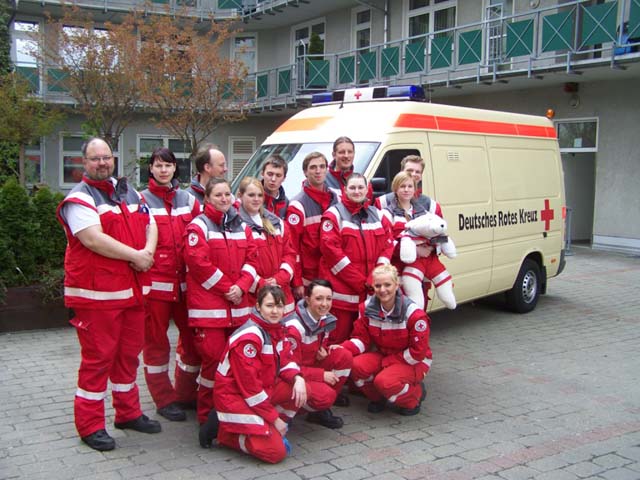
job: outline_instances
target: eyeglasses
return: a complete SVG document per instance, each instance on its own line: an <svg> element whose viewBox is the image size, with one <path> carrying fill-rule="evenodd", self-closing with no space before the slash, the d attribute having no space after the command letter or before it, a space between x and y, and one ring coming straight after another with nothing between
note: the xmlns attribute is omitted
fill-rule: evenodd
<svg viewBox="0 0 640 480"><path fill-rule="evenodd" d="M96 163L101 161L106 162L108 162L113 159L113 156L112 155L107 155L109 156L88 157L87 158L89 161L94 162Z"/></svg>

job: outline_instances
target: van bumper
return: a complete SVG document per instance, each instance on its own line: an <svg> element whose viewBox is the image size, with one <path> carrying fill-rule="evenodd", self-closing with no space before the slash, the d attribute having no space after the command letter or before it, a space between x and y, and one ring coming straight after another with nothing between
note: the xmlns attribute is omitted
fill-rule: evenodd
<svg viewBox="0 0 640 480"><path fill-rule="evenodd" d="M556 274L557 275L559 275L564 269L566 264L565 253L565 249L562 249L561 252L560 260L558 270Z"/></svg>

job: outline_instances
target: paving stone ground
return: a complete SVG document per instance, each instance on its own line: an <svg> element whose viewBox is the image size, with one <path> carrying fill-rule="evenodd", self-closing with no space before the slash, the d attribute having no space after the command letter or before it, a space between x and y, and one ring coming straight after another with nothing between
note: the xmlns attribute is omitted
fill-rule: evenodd
<svg viewBox="0 0 640 480"><path fill-rule="evenodd" d="M640 257L575 247L564 274L549 281L548 294L542 297L535 312L525 315L508 313L497 299L459 307L456 311L433 314L432 332L433 367L427 378L428 396L420 415L404 418L393 413L369 414L363 398L352 397L352 407L335 409L345 420L344 429L333 431L296 419L289 436L293 454L279 465L267 465L227 449L203 450L197 444L197 427L192 411L184 424L162 421L163 432L154 436L114 429L112 407L107 408L108 431L116 438L118 449L99 454L80 443L74 427L72 408L79 357L77 340L73 328L0 334L0 478L55 479L87 478L96 479L277 479L386 480L439 479L572 480L577 479L640 480ZM139 377L144 412L156 418L143 378Z"/></svg>

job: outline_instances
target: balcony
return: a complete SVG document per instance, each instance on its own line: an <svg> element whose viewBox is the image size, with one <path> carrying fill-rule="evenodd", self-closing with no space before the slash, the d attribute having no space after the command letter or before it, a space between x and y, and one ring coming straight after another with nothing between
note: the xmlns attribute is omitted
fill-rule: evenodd
<svg viewBox="0 0 640 480"><path fill-rule="evenodd" d="M505 84L514 79L542 79L545 75L562 74L578 75L590 68L619 69L640 65L640 0L618 0L590 6L579 0L495 19L487 20L415 37L400 39L358 50L303 56L295 63L256 72L251 78L256 87L253 108L259 111L282 108L308 100L310 93L359 86L411 84L422 84L432 91L438 87L459 89L463 86Z"/></svg>
<svg viewBox="0 0 640 480"><path fill-rule="evenodd" d="M398 39L364 49L315 55L304 55L294 63L259 71L248 76L242 103L255 112L293 108L308 102L313 92L361 86L416 84L426 85L428 90L451 93L462 88L466 90L476 85L503 85L512 82L562 75L577 75L589 71L611 72L615 70L640 69L640 0L618 0L590 6L578 1L521 13L496 20L487 20L415 37ZM17 68L32 85L35 94L52 103L74 103L65 86L64 74L58 68L23 64Z"/></svg>
<svg viewBox="0 0 640 480"><path fill-rule="evenodd" d="M83 9L100 11L104 13L115 12L126 12L136 9L142 10L152 13L184 14L202 19L206 19L213 15L217 19L241 18L245 21L252 19L258 19L265 15L272 16L282 12L284 8L289 6L294 7L309 3L309 0L77 0L74 4ZM20 13L41 15L43 7L55 8L61 7L64 2L60 0L20 0Z"/></svg>

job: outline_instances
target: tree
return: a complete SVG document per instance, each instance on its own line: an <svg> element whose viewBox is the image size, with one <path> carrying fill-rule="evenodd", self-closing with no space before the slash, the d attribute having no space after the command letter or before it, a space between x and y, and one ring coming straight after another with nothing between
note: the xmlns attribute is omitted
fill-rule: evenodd
<svg viewBox="0 0 640 480"><path fill-rule="evenodd" d="M11 60L10 53L11 43L9 29L12 18L8 2L2 1L0 4L0 74L5 74L11 72Z"/></svg>
<svg viewBox="0 0 640 480"><path fill-rule="evenodd" d="M19 149L18 177L21 185L25 184L25 150L26 146L33 143L43 136L49 135L63 119L63 114L58 110L47 105L31 94L31 87L21 75L16 73L10 73L0 77L0 140L6 142L17 144Z"/></svg>
<svg viewBox="0 0 640 480"><path fill-rule="evenodd" d="M86 117L85 129L96 133L116 148L118 139L129 124L133 121L135 112L140 108L143 76L140 69L136 13L126 15L121 23L105 23L103 28L97 28L89 13L74 7L64 9L64 14L60 19L47 18L47 35L42 37L40 49L33 53L42 65L46 66L49 75L55 74L74 99L76 109Z"/></svg>
<svg viewBox="0 0 640 480"><path fill-rule="evenodd" d="M234 35L232 22L198 22L194 17L182 16L176 19L166 15L147 16L145 23L140 26L142 42L141 53L146 79L144 91L145 102L151 109L155 122L190 146L193 153L202 142L222 124L240 121L245 118L243 96L247 71L241 62L222 56L223 45Z"/></svg>

